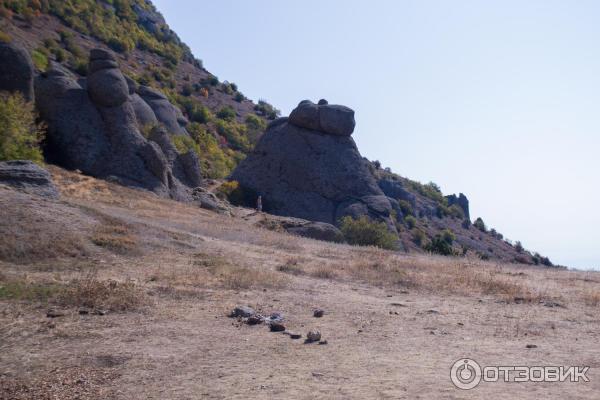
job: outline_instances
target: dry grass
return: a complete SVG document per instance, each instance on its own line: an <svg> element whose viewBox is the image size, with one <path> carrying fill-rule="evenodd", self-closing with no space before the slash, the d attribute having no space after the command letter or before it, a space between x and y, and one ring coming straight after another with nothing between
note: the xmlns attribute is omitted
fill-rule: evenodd
<svg viewBox="0 0 600 400"><path fill-rule="evenodd" d="M137 249L138 245L138 241L130 225L125 224L117 219L113 218L104 217L104 221L97 227L95 229L92 235L91 240L94 244L120 254L125 254L130 253Z"/></svg>
<svg viewBox="0 0 600 400"><path fill-rule="evenodd" d="M281 272L293 275L302 275L306 272L302 269L301 264L303 262L302 258L294 257L286 260L285 264L277 266L277 270Z"/></svg>
<svg viewBox="0 0 600 400"><path fill-rule="evenodd" d="M587 290L583 295L583 299L586 305L593 307L598 307L600 304L600 291L596 290Z"/></svg>
<svg viewBox="0 0 600 400"><path fill-rule="evenodd" d="M57 296L56 303L62 306L73 306L107 310L120 312L129 311L137 309L145 303L144 296L142 292L133 281L128 280L120 282L115 280L111 280L101 281L97 279L94 273L90 273L82 279L71 280Z"/></svg>
<svg viewBox="0 0 600 400"><path fill-rule="evenodd" d="M215 287L237 290L256 288L281 288L287 285L288 279L285 275L265 268L250 266L239 265L222 256L203 253L195 253L187 263L175 262L167 267L161 266L152 273L148 280L171 286L189 286L198 288Z"/></svg>

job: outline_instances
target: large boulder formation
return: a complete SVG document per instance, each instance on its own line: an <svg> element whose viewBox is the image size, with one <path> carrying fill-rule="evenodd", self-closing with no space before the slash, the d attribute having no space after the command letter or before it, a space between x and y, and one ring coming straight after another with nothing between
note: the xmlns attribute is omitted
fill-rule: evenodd
<svg viewBox="0 0 600 400"><path fill-rule="evenodd" d="M140 93L146 93L136 86L134 82L124 77L120 70L116 59L111 52L95 48L91 52L87 79L79 80L72 74L57 64L53 64L50 71L37 78L35 83L36 103L41 116L48 123L48 155L51 160L68 168L81 170L83 173L102 178L109 178L122 184L151 190L161 196L183 201L193 201L192 188L201 185L200 162L195 153L178 154L173 145L167 127L161 125L150 104L145 103ZM161 130L150 138L145 138L140 131L148 124L156 125L154 130Z"/></svg>
<svg viewBox="0 0 600 400"><path fill-rule="evenodd" d="M185 128L187 126L188 122L179 108L170 103L166 96L159 91L150 87L141 85L138 90L139 95L149 106L154 113L157 120L164 125L169 132L173 134L188 134Z"/></svg>
<svg viewBox="0 0 600 400"><path fill-rule="evenodd" d="M0 90L11 92L19 92L23 94L24 98L28 101L32 101L34 98L33 81L34 77L34 68L30 56L25 48L15 43L6 43L0 42Z"/></svg>
<svg viewBox="0 0 600 400"><path fill-rule="evenodd" d="M448 206L451 206L456 205L461 208L463 212L466 219L470 220L469 203L469 201L467 197L462 193L460 193L458 197L454 194L446 196L445 196L448 201Z"/></svg>
<svg viewBox="0 0 600 400"><path fill-rule="evenodd" d="M385 221L391 230L396 230L390 218L391 205L373 177L366 160L362 158L351 136L354 128L354 112L347 107L322 104L316 105L308 101L302 101L289 118L281 118L272 122L257 144L254 150L233 172L231 179L238 181L243 188L262 196L264 210L273 214L302 218L308 220L336 224L346 215L356 217L367 215L374 219Z"/></svg>
<svg viewBox="0 0 600 400"><path fill-rule="evenodd" d="M330 105L325 101L320 101L319 104L315 104L308 100L304 100L291 113L289 117L289 122L297 126L326 133L333 135L345 136L349 136L353 133L355 126L354 111L347 107L339 105Z"/></svg>
<svg viewBox="0 0 600 400"><path fill-rule="evenodd" d="M17 160L13 161L0 162L0 184L9 186L26 193L45 197L55 199L59 197L59 192L55 185L49 172L38 165L30 161Z"/></svg>

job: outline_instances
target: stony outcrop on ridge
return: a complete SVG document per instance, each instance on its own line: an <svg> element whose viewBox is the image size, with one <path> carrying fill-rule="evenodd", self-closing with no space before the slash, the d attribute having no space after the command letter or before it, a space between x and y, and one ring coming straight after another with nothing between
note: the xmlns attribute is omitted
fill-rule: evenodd
<svg viewBox="0 0 600 400"><path fill-rule="evenodd" d="M251 190L262 196L264 210L270 213L335 224L346 215L356 217L367 215L374 219L386 222L391 231L396 231L390 215L392 209L389 201L378 185L369 169L367 161L362 158L351 135L354 129L354 112L348 107L327 104L324 100L318 104L303 100L288 118L281 118L273 122L259 141L253 152L236 168L230 179L238 181L243 188Z"/></svg>
<svg viewBox="0 0 600 400"><path fill-rule="evenodd" d="M192 200L191 189L202 184L199 157L192 151L182 154L178 153L171 141L171 134L186 134L182 113L167 101L157 90L141 87L125 78L111 52L101 49L93 49L90 54L89 73L87 79L77 79L73 74L56 64L46 73L35 79L36 104L41 116L48 123L48 145L53 161L70 169L78 169L87 174L102 178L109 178L125 185L148 189L162 196L184 201ZM155 126L147 139L140 131L150 124ZM144 99L149 92L154 96L148 104Z"/></svg>

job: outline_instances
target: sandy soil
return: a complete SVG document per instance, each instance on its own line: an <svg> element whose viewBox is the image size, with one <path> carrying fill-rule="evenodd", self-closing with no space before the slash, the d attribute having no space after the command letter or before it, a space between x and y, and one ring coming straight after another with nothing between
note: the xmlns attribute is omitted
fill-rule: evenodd
<svg viewBox="0 0 600 400"><path fill-rule="evenodd" d="M0 187L1 232L0 291L12 282L70 285L93 273L95 281L134 282L140 303L123 311L108 311L107 315L79 314L79 304L64 304L51 297L41 300L0 296L0 399L248 399L331 399L596 399L600 397L600 274L487 263L475 260L395 254L381 250L323 243L256 228L240 217L244 210L229 218L53 168L62 191L61 202L38 199ZM451 364L466 356L483 365L589 365L589 383L483 383L468 392L454 387L450 379ZM287 330L304 334L317 328L328 342L321 346L269 331L266 325L251 326L226 316L236 304L249 305L264 314L282 312ZM117 239L126 237L125 245L97 240L98 227L115 226L117 220L124 228L115 229ZM64 312L63 317L47 318L48 308ZM323 318L312 317L315 307L326 311ZM8 235L26 239L8 242Z"/></svg>

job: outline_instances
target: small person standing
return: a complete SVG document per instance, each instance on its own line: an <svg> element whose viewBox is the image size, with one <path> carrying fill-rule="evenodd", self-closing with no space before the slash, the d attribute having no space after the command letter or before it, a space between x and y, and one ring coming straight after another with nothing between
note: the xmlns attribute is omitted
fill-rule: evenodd
<svg viewBox="0 0 600 400"><path fill-rule="evenodd" d="M262 212L262 196L259 195L257 199L257 210L258 212Z"/></svg>

